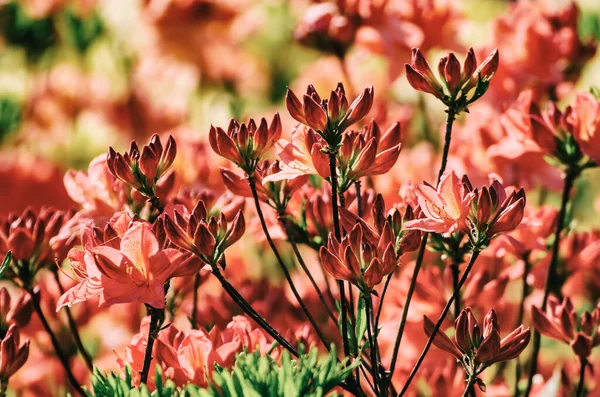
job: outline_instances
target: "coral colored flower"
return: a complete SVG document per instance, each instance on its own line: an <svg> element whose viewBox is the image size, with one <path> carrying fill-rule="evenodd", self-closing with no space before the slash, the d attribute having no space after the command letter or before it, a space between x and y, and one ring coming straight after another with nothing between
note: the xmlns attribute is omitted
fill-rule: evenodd
<svg viewBox="0 0 600 397"><path fill-rule="evenodd" d="M9 378L24 365L27 360L29 353L29 339L25 340L22 345L21 342L19 332L15 325L11 325L6 333L3 337L0 343L0 380L3 384L8 382Z"/></svg>
<svg viewBox="0 0 600 397"><path fill-rule="evenodd" d="M443 176L437 189L426 183L415 186L415 192L420 208L425 217L407 222L404 227L409 230L416 229L428 232L445 233L452 233L459 230L467 232L468 230L467 218L470 212L471 204L475 197L475 193L469 192L454 172L451 172Z"/></svg>
<svg viewBox="0 0 600 397"><path fill-rule="evenodd" d="M401 146L400 142L401 138L400 123L395 123L386 131L382 134L376 122L371 120L371 123L360 131L347 131L343 136L338 156L338 166L343 180L340 186L340 191L344 192L353 182L364 176L371 176L385 174L394 166L399 155Z"/></svg>
<svg viewBox="0 0 600 397"><path fill-rule="evenodd" d="M136 189L145 196L150 196L158 182L158 180L166 174L174 161L177 152L176 143L172 136L169 136L165 147L163 148L159 137L155 133L150 140L149 144L142 147L141 152L136 142L132 141L128 152L122 154L115 152L113 148L109 148L107 159L108 170L117 178Z"/></svg>
<svg viewBox="0 0 600 397"><path fill-rule="evenodd" d="M82 171L68 170L64 177L64 184L68 194L75 202L81 205L83 213L79 216L84 216L88 219L102 217L110 218L115 211L122 210L126 200L125 193L122 188L122 184L111 174L108 168L105 155L99 155L90 162L87 173Z"/></svg>
<svg viewBox="0 0 600 397"><path fill-rule="evenodd" d="M159 242L149 223L135 220L128 224L124 233L122 224L127 222L127 215L123 215L106 225L101 239L100 231L90 226L85 230L82 239L84 250L72 249L69 254L72 268L80 282L62 295L57 304L57 309L94 298L99 298L99 307L118 303L135 302L143 303L156 308L163 308L165 304L164 284L171 278L194 275L199 269L199 265L190 256L171 248L161 249Z"/></svg>
<svg viewBox="0 0 600 397"><path fill-rule="evenodd" d="M338 145L341 133L348 127L364 118L369 112L373 104L374 94L373 87L366 88L350 105L348 100L342 83L338 83L336 89L331 92L329 99L322 99L311 84L308 86L302 102L298 98L289 88L286 97L286 104L288 111L293 118L303 124L312 128L323 135L328 144Z"/></svg>
<svg viewBox="0 0 600 397"><path fill-rule="evenodd" d="M445 105L452 106L454 111L459 111L464 109L484 94L488 84L498 67L499 59L498 51L494 50L478 67L475 53L471 47L462 66L453 53L440 59L438 70L441 81L436 78L428 63L419 49L414 48L411 64L406 64L406 75L408 81L414 89L432 94L443 101ZM471 96L467 97L471 90L478 87Z"/></svg>
<svg viewBox="0 0 600 397"><path fill-rule="evenodd" d="M489 186L484 186L480 189L471 190L476 194L475 198L472 202L472 209L469 218L469 231L471 239L476 242L483 242L488 241L497 234L514 230L522 222L526 202L524 190L513 191L510 195L507 195L506 190L502 184L497 180L493 180ZM471 186L466 176L462 179L466 186Z"/></svg>
<svg viewBox="0 0 600 397"><path fill-rule="evenodd" d="M529 328L524 329L522 325L503 338L500 337L500 329L495 311L493 309L488 312L481 327L469 307L462 310L455 322L455 329L454 342L443 332L437 333L433 341L434 345L456 357L466 371L468 376L477 376L486 368L495 363L511 360L519 356L529 343L531 334ZM425 333L430 336L434 327L433 323L424 315L424 325ZM482 380L477 380L478 385L483 389L485 387Z"/></svg>
<svg viewBox="0 0 600 397"><path fill-rule="evenodd" d="M267 176L263 181L263 184L278 181L285 179L292 179L304 175L319 175L324 178L328 178L330 174L329 170L328 157L322 150L326 148L327 144L315 131L300 124L292 133L291 142L282 139L277 142L275 146L278 155L281 161L280 165L281 172Z"/></svg>
<svg viewBox="0 0 600 397"><path fill-rule="evenodd" d="M12 261L9 265L8 278L20 283L22 287L30 287L33 280L38 271L47 266L64 260L67 252L74 243L74 236L68 236L64 238L58 238L62 225L69 219L70 214L50 208L43 208L37 213L28 207L20 216L12 213L5 217L0 217L0 257L4 257L8 251L12 251Z"/></svg>
<svg viewBox="0 0 600 397"><path fill-rule="evenodd" d="M179 248L190 252L198 256L206 263L212 265L221 260L226 249L241 238L245 230L245 224L243 214L239 211L229 226L223 212L217 217L209 215L204 204L201 200L190 214L185 207L178 207L168 208L164 216L164 228L167 236L172 243Z"/></svg>
<svg viewBox="0 0 600 397"><path fill-rule="evenodd" d="M356 224L360 224L363 232L368 239L374 242L378 242L382 238L393 244L394 250L398 259L403 253L416 250L420 244L421 234L419 230L405 230L402 226L404 223L414 218L414 213L409 205L405 210L403 215L396 207L386 212L386 205L382 195L378 195L376 198L372 208L372 214L374 222L374 226L369 225L363 218L359 217L353 212L345 208L339 208L341 226L347 230L351 230Z"/></svg>
<svg viewBox="0 0 600 397"><path fill-rule="evenodd" d="M281 120L277 112L269 125L264 117L262 118L257 126L254 120L251 118L247 125L243 123L241 125L236 119L231 120L226 131L219 127L211 126L209 134L209 142L214 152L223 157L233 162L249 175L253 174L257 164L275 144L281 136L282 131Z"/></svg>
<svg viewBox="0 0 600 397"><path fill-rule="evenodd" d="M592 312L586 311L578 318L571 300L567 297L560 303L557 298L550 296L548 299L546 313L537 307L533 305L531 314L534 327L542 334L551 338L556 339L570 345L576 355L584 359L590 356L592 349L600 344L600 306L597 306Z"/></svg>
<svg viewBox="0 0 600 397"><path fill-rule="evenodd" d="M256 182L256 189L260 200L268 204L279 212L284 212L294 193L304 186L308 181L310 175L301 175L292 179L285 179L265 182L264 180L270 176L279 174L281 171L280 162L277 160L271 163L267 159L257 165L254 175ZM233 193L239 196L253 198L252 193L246 177L237 174L225 168L221 168L221 174L226 187Z"/></svg>
<svg viewBox="0 0 600 397"><path fill-rule="evenodd" d="M361 224L357 223L348 235L344 237L340 244L330 232L327 246L322 246L320 250L320 257L324 268L334 279L350 281L365 292L370 291L383 280L383 277L394 271L399 263L396 256L391 227L386 228L385 232L380 236L373 236L368 233L364 233Z"/></svg>

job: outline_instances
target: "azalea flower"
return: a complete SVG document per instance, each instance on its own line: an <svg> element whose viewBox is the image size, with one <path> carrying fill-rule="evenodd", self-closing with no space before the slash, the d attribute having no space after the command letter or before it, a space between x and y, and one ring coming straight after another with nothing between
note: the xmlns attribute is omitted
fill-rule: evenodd
<svg viewBox="0 0 600 397"><path fill-rule="evenodd" d="M542 334L549 337L563 342L571 346L576 355L585 360L590 356L592 349L600 344L600 306L597 306L592 312L586 311L578 318L571 300L567 297L561 303L555 296L549 296L545 314L539 307L533 306L531 314L534 327Z"/></svg>
<svg viewBox="0 0 600 397"><path fill-rule="evenodd" d="M13 323L2 338L0 345L0 380L3 385L8 382L9 378L24 365L27 360L29 353L29 346L30 342L27 338L21 345L21 341L19 331Z"/></svg>
<svg viewBox="0 0 600 397"><path fill-rule="evenodd" d="M481 327L470 308L464 308L456 320L454 342L443 332L437 333L432 343L439 348L453 355L461 364L469 377L477 377L476 381L481 390L485 392L485 384L478 376L488 367L495 363L512 360L520 355L529 343L531 335L529 328L526 329L521 325L503 338L500 337L500 329L496 313L493 309L488 312ZM434 328L433 322L424 315L424 325L425 333L430 336Z"/></svg>
<svg viewBox="0 0 600 397"><path fill-rule="evenodd" d="M475 193L468 190L453 171L443 176L437 189L427 183L422 184L415 186L415 192L419 206L425 217L406 222L404 227L409 230L416 229L428 232L443 233L448 234L457 231L461 231L468 232L467 218L470 212L471 204L475 198Z"/></svg>
<svg viewBox="0 0 600 397"><path fill-rule="evenodd" d="M214 152L223 157L231 161L241 168L248 175L253 175L256 168L257 164L281 137L282 130L281 121L278 113L276 113L269 125L264 117L261 119L258 126L253 119L250 119L247 125L243 123L241 125L236 119L231 120L226 131L219 127L211 126L209 134L209 142Z"/></svg>
<svg viewBox="0 0 600 397"><path fill-rule="evenodd" d="M363 232L363 227L358 222L348 235L343 238L340 244L330 232L327 246L322 246L320 250L320 256L324 269L333 277L338 280L346 280L351 282L363 291L371 291L373 287L382 282L383 277L393 272L399 264L395 251L395 247L391 227L387 227L382 235L378 236Z"/></svg>
<svg viewBox="0 0 600 397"><path fill-rule="evenodd" d="M291 143L284 139L279 140L275 145L276 151L281 161L280 165L281 171L275 174L270 175L263 179L263 184L278 181L285 179L291 179L305 175L319 175L323 178L328 178L330 174L329 170L328 157L323 151L327 145L325 141L312 129L302 125L298 125L292 133Z"/></svg>
<svg viewBox="0 0 600 397"><path fill-rule="evenodd" d="M64 306L68 306L99 297L99 307L120 303L133 302L143 303L159 309L164 307L165 303L164 285L170 278L194 275L199 269L199 264L191 257L173 248L161 249L158 240L149 223L142 221L131 221L124 229L124 225L130 219L128 214L120 214L105 226L102 239L102 232L91 225L87 227L82 236L83 250L73 249L68 253L73 271L80 282L63 294L57 304L57 311Z"/></svg>

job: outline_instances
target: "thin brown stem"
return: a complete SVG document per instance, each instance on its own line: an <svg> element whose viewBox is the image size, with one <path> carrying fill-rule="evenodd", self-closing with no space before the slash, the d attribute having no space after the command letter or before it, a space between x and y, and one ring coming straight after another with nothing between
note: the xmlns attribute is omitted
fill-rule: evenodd
<svg viewBox="0 0 600 397"><path fill-rule="evenodd" d="M578 387L577 385L576 397L585 397L586 393L585 386L585 371L587 364L587 360L584 358L580 357L580 373Z"/></svg>
<svg viewBox="0 0 600 397"><path fill-rule="evenodd" d="M298 262L305 273L309 279L327 312L332 321L336 324L337 320L331 309L328 304L326 299L316 281L312 275L299 251L297 246L295 242L289 241L295 254Z"/></svg>
<svg viewBox="0 0 600 397"><path fill-rule="evenodd" d="M213 265L212 269L212 273L219 281L226 292L237 305L252 319L272 337L295 357L299 357L298 351L272 326L250 305L224 277L216 265Z"/></svg>
<svg viewBox="0 0 600 397"><path fill-rule="evenodd" d="M248 181L254 200L255 207L265 236L270 247L273 252L282 271L295 297L304 313L316 332L324 346L329 352L330 348L328 341L314 318L298 292L290 273L270 235L262 210L260 206L260 202L256 188L254 177L248 177Z"/></svg>
<svg viewBox="0 0 600 397"><path fill-rule="evenodd" d="M409 309L416 286L418 275L423 261L428 239L428 233L425 233L423 236L414 268L403 310L403 312L394 347L389 373L390 373L388 381L390 385L396 365L399 349L406 324ZM454 110L449 108L447 112L445 136L444 146L440 166L437 178L436 186L439 185L441 179L445 171L450 148L453 125L456 114Z"/></svg>
<svg viewBox="0 0 600 397"><path fill-rule="evenodd" d="M70 307L66 306L64 309L66 313L68 325L76 345L89 371L93 373L93 362L91 357L84 347L78 328L76 322L73 317ZM65 293L64 288L61 283L59 276L58 271L53 271L53 273L61 295Z"/></svg>
<svg viewBox="0 0 600 397"><path fill-rule="evenodd" d="M416 375L420 367L432 344L434 339L442 325L454 301L460 292L460 290L466 281L480 252L478 249L474 249L469 262L464 272L457 285L456 289L444 308L437 322L434 327L430 336L424 348L415 365L398 397L403 396L407 391L412 381Z"/></svg>
<svg viewBox="0 0 600 397"><path fill-rule="evenodd" d="M525 300L529 293L528 289L527 280L529 274L531 269L531 264L529 260L529 253L527 253L523 256L524 268L524 272L522 278L522 286L521 297L519 305L519 311L517 320L516 327L519 327L523 323L525 308ZM519 396L519 381L521 377L522 373L522 369L518 359L518 357L515 361L515 382L513 392L513 396Z"/></svg>
<svg viewBox="0 0 600 397"><path fill-rule="evenodd" d="M329 156L330 181L331 185L331 197L332 213L334 228L334 233L337 240L341 242L341 231L339 218L337 177L337 160L335 152L330 151ZM350 353L348 340L347 319L347 306L345 288L343 280L338 280L338 284L340 296L341 308L342 335L343 347L345 357L349 357Z"/></svg>
<svg viewBox="0 0 600 397"><path fill-rule="evenodd" d="M193 306L191 315L192 325L193 329L198 329L198 321L197 317L198 307L198 291L200 284L201 279L199 271L195 276L194 278L193 293Z"/></svg>
<svg viewBox="0 0 600 397"><path fill-rule="evenodd" d="M550 263L548 267L545 288L541 308L543 312L546 308L547 302L551 287L556 279L556 275L559 258L559 250L561 238L561 234L565 225L565 221L567 212L567 208L573 186L577 177L579 176L580 170L568 169L564 181L560 210L558 215L552 250ZM538 331L534 329L533 340L533 347L531 359L531 363L528 376L527 387L524 396L529 397L533 384L533 378L537 371L537 360L541 345L541 335Z"/></svg>
<svg viewBox="0 0 600 397"><path fill-rule="evenodd" d="M160 329L160 322L162 309L159 309L148 306L148 311L150 315L150 322L148 332L147 342L145 350L144 360L142 370L140 374L140 383L146 384L148 379L152 357L153 346L156 338Z"/></svg>
<svg viewBox="0 0 600 397"><path fill-rule="evenodd" d="M86 395L70 368L69 361L52 329L49 324L42 310L40 303L40 292L36 293L30 289L26 292L30 294L33 307L39 318L45 330L50 337L54 349L64 369L70 384L76 393L82 396Z"/></svg>
<svg viewBox="0 0 600 397"><path fill-rule="evenodd" d="M456 289L459 279L459 264L455 262L453 262L450 266L452 277L453 291L456 291ZM455 320L459 316L461 308L461 299L460 295L458 295L454 303L454 316Z"/></svg>

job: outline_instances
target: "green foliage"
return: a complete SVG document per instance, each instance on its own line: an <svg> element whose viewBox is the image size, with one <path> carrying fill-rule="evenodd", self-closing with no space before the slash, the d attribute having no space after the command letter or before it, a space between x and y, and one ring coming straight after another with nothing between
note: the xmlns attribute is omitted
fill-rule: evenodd
<svg viewBox="0 0 600 397"><path fill-rule="evenodd" d="M94 12L84 18L79 17L71 8L68 8L65 13L64 17L68 35L69 42L81 53L85 52L89 47L104 31L104 25L98 13Z"/></svg>
<svg viewBox="0 0 600 397"><path fill-rule="evenodd" d="M11 2L2 7L0 14L0 28L8 43L25 48L27 54L30 59L35 59L56 42L56 32L54 24L51 17L39 19L35 19L28 15L24 7L17 2Z"/></svg>
<svg viewBox="0 0 600 397"><path fill-rule="evenodd" d="M239 355L232 371L218 369L213 377L215 382L207 389L200 389L194 386L188 386L185 390L186 396L195 397L318 397L327 395L332 389L342 383L351 373L353 369L359 365L358 360L347 367L344 363L337 362L337 355L333 346L330 353L327 357L319 359L317 349L313 349L309 354L302 354L298 360L293 360L288 352L284 351L281 358L281 366L269 356L262 356L258 353L244 353Z"/></svg>
<svg viewBox="0 0 600 397"><path fill-rule="evenodd" d="M581 14L578 25L577 26L579 37L584 40L600 40L600 14L593 12L589 11Z"/></svg>
<svg viewBox="0 0 600 397"><path fill-rule="evenodd" d="M162 380L162 373L159 366L156 370L156 389L151 393L143 383L139 388L133 385L131 367L126 367L125 375L124 379L113 372L106 374L102 373L96 369L94 371L94 376L92 379L92 392L88 391L88 397L173 397L182 396L181 391L177 389L174 383L170 379L163 383Z"/></svg>
<svg viewBox="0 0 600 397"><path fill-rule="evenodd" d="M18 129L21 123L21 105L14 99L10 97L0 97L0 142L7 136Z"/></svg>
<svg viewBox="0 0 600 397"><path fill-rule="evenodd" d="M12 255L11 251L8 251L5 256L0 266L0 280L1 280L8 269L9 266L12 260Z"/></svg>
<svg viewBox="0 0 600 397"><path fill-rule="evenodd" d="M233 370L229 371L215 364L214 383L205 388L190 384L183 389L177 388L170 379L163 383L160 367L156 368L156 390L150 392L146 386L136 387L133 383L131 368L127 366L124 378L112 372L105 375L96 369L92 381L92 391L88 391L88 397L318 397L325 396L335 387L341 384L359 364L358 360L347 366L345 362L338 362L334 345L328 356L319 358L317 348L306 354L301 346L299 359L293 359L287 351L283 351L280 363L269 356L261 356L259 352L238 354Z"/></svg>

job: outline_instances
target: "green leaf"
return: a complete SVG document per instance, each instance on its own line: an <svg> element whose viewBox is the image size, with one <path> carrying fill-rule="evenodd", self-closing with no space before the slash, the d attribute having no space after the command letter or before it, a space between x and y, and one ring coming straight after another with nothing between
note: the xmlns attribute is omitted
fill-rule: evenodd
<svg viewBox="0 0 600 397"><path fill-rule="evenodd" d="M8 251L5 256L0 267L0 280L1 280L8 269L9 266L12 261L12 252Z"/></svg>

